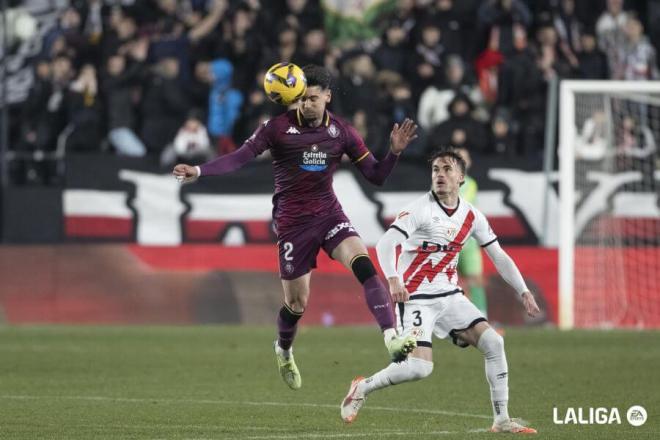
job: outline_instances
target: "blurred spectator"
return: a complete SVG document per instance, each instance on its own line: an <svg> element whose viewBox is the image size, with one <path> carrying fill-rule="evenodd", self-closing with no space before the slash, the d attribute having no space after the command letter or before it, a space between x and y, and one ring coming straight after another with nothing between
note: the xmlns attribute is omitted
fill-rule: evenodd
<svg viewBox="0 0 660 440"><path fill-rule="evenodd" d="M643 33L643 27L640 20L632 16L627 19L625 27L626 42L619 57L621 71L615 72L615 79L636 80L651 80L658 79L658 71L656 55L656 51Z"/></svg>
<svg viewBox="0 0 660 440"><path fill-rule="evenodd" d="M512 120L510 112L507 109L499 108L494 113L490 126L489 138L487 152L494 154L512 157L518 154L517 141L517 131Z"/></svg>
<svg viewBox="0 0 660 440"><path fill-rule="evenodd" d="M482 152L486 149L487 139L486 132L483 124L472 117L471 113L474 109L474 105L467 95L459 92L450 103L448 107L450 115L448 120L440 124L432 129L427 142L427 151L432 151L441 146L463 147L473 152Z"/></svg>
<svg viewBox="0 0 660 440"><path fill-rule="evenodd" d="M581 77L585 79L609 79L609 70L606 56L597 46L595 36L590 33L586 33L581 36L581 44L582 50L578 55L578 69Z"/></svg>
<svg viewBox="0 0 660 440"><path fill-rule="evenodd" d="M384 12L377 18L375 25L381 29L385 29L388 25L394 21L400 23L402 28L407 35L410 35L417 27L419 11L417 8L415 0L399 0L394 2L394 9L390 11ZM421 8L427 8L424 4Z"/></svg>
<svg viewBox="0 0 660 440"><path fill-rule="evenodd" d="M449 118L448 105L458 93L465 93L477 107L482 103L482 97L479 88L466 77L465 66L460 57L456 55L452 55L447 58L444 76L446 80L443 86L439 80L434 84L430 85L422 94L419 103L419 110L417 116L417 122L419 126L426 130L448 119Z"/></svg>
<svg viewBox="0 0 660 440"><path fill-rule="evenodd" d="M311 29L323 29L323 15L318 1L300 0L286 0L285 4L283 20L286 24L304 34Z"/></svg>
<svg viewBox="0 0 660 440"><path fill-rule="evenodd" d="M379 46L373 54L373 58L376 65L379 70L389 70L395 72L404 72L408 64L409 54L407 47L408 39L408 35L400 22L394 19L385 29L383 37Z"/></svg>
<svg viewBox="0 0 660 440"><path fill-rule="evenodd" d="M643 159L648 157L656 152L656 142L653 134L651 130L647 125L643 125L630 116L624 116L617 138L617 153L622 156L633 159Z"/></svg>
<svg viewBox="0 0 660 440"><path fill-rule="evenodd" d="M528 28L532 22L532 16L530 10L522 0L485 0L479 8L477 18L479 27L489 40L494 38L496 45L493 50L498 50L506 56L514 52L514 33L517 28Z"/></svg>
<svg viewBox="0 0 660 440"><path fill-rule="evenodd" d="M294 62L300 66L303 67L309 64L323 65L325 63L326 49L326 38L323 29L311 29L304 35L302 45L299 50L295 52L293 59Z"/></svg>
<svg viewBox="0 0 660 440"><path fill-rule="evenodd" d="M504 56L497 48L499 44L497 35L491 35L487 48L476 57L475 64L475 68L477 76L478 84L485 102L490 105L494 105L497 101L498 91L500 80L500 69L504 61ZM518 28L514 34L514 43L516 48L526 46L526 31L522 28Z"/></svg>
<svg viewBox="0 0 660 440"><path fill-rule="evenodd" d="M447 54L455 54L464 57L468 56L468 49L472 48L475 36L465 32L464 33L463 24L459 15L456 11L455 0L434 0L430 15L430 20L437 25L441 33L443 45Z"/></svg>
<svg viewBox="0 0 660 440"><path fill-rule="evenodd" d="M47 112L47 104L51 91L51 65L45 58L35 61L34 70L34 80L28 96L21 106L21 121L19 138L13 144L13 149L19 152L36 151L42 151L48 148L54 138L53 128L49 122L49 116ZM43 171L39 170L36 163L26 160L9 162L13 182L20 184L37 182L43 175Z"/></svg>
<svg viewBox="0 0 660 440"><path fill-rule="evenodd" d="M180 17L179 4L174 0L158 0L157 20L155 24L155 34L151 37L150 58L157 60L165 58L176 58L178 62L179 80L183 85L190 80L190 65L191 47L197 44L215 30L225 15L228 8L228 0L210 0L207 14L202 19L190 21L189 29L185 24L185 18Z"/></svg>
<svg viewBox="0 0 660 440"><path fill-rule="evenodd" d="M141 137L149 152L160 154L167 144L172 141L178 129L182 125L189 107L189 103L183 90L178 83L179 67L179 62L177 58L171 57L161 59L153 68L145 86L141 109L142 118Z"/></svg>
<svg viewBox="0 0 660 440"><path fill-rule="evenodd" d="M45 150L49 148L53 145L57 130L56 125L51 122L51 115L48 109L48 104L53 88L51 81L52 66L47 60L41 59L36 62L35 67L35 78L27 98L22 105L21 120L22 124L21 131L21 137L18 143L18 150Z"/></svg>
<svg viewBox="0 0 660 440"><path fill-rule="evenodd" d="M381 107L382 119L379 123L381 128L386 135L394 123L401 124L405 118L416 112L416 103L412 97L412 92L410 87L400 74L390 71L385 70L378 73L376 80L380 92L378 96ZM406 150L406 158L413 158L423 154L422 133L420 133L420 138L412 142ZM390 144L386 143L378 146L374 145L376 156L383 157L386 153ZM376 113L371 107L364 107L369 110L369 116L372 120Z"/></svg>
<svg viewBox="0 0 660 440"><path fill-rule="evenodd" d="M348 117L352 117L358 109L372 109L380 107L377 103L378 87L375 81L376 72L376 68L370 56L365 53L359 53L344 61L342 68L342 74L339 79L338 84L338 93L334 96L335 107L339 112Z"/></svg>
<svg viewBox="0 0 660 440"><path fill-rule="evenodd" d="M559 48L561 53L573 67L577 67L578 63L577 56L582 50L581 41L582 27L575 13L575 0L561 0L557 11L554 17L554 27L559 39Z"/></svg>
<svg viewBox="0 0 660 440"><path fill-rule="evenodd" d="M111 56L117 54L122 55L126 55L129 50L129 44L137 35L137 25L134 17L126 14L123 9L116 7L112 9L109 19L109 27L103 36L101 45L103 54L103 59L107 60Z"/></svg>
<svg viewBox="0 0 660 440"><path fill-rule="evenodd" d="M203 60L199 60L195 63L193 71L193 76L191 80L186 86L186 92L192 108L198 109L203 112L202 120L207 121L209 99L209 95L213 78L211 70L211 61L205 59Z"/></svg>
<svg viewBox="0 0 660 440"><path fill-rule="evenodd" d="M87 49L89 45L89 41L82 32L80 15L76 9L72 7L67 7L60 17L56 26L45 34L43 42L43 50L42 54L53 59L61 54L69 57L73 60L79 58L85 58L87 54Z"/></svg>
<svg viewBox="0 0 660 440"><path fill-rule="evenodd" d="M596 33L599 45L607 57L611 73L620 72L620 53L625 44L625 34L624 29L629 15L623 11L623 0L607 0L607 10L602 13L596 24Z"/></svg>
<svg viewBox="0 0 660 440"><path fill-rule="evenodd" d="M239 112L243 102L243 96L240 91L231 87L233 68L232 64L226 59L219 59L213 61L210 66L212 79L212 84L209 97L208 120L208 131L215 140L219 150L222 154L235 150L235 144L231 137L234 125L239 116Z"/></svg>
<svg viewBox="0 0 660 440"><path fill-rule="evenodd" d="M268 66L272 65L278 62L291 62L298 46L298 31L292 27L286 26L281 28L277 34L278 44L274 49L266 52L263 57L263 65Z"/></svg>
<svg viewBox="0 0 660 440"><path fill-rule="evenodd" d="M604 111L599 110L593 112L591 116L585 120L577 140L575 149L576 159L590 161L596 161L604 159L607 153L607 138L608 130Z"/></svg>
<svg viewBox="0 0 660 440"><path fill-rule="evenodd" d="M379 158L384 156L388 152L385 147L389 148L389 141L383 133L385 133L385 127L377 121L378 115L375 113L360 109L353 116L351 123L365 141L366 144L372 151L379 150L379 155L382 154Z"/></svg>
<svg viewBox="0 0 660 440"><path fill-rule="evenodd" d="M555 75L553 59L541 57L538 61L536 56L527 44L526 31L519 29L515 38L516 50L505 62L499 72L498 91L497 101L498 105L512 110L513 116L518 122L521 128L519 143L519 151L532 152L542 151L546 93L546 79Z"/></svg>
<svg viewBox="0 0 660 440"><path fill-rule="evenodd" d="M24 104L23 120L24 124L25 141L32 149L45 151L54 149L57 137L66 125L66 95L70 82L75 74L71 60L67 57L62 55L55 58L50 65L50 78L42 76L34 85L27 100ZM41 66L38 75L44 75L46 70L45 66Z"/></svg>
<svg viewBox="0 0 660 440"><path fill-rule="evenodd" d="M86 64L81 69L77 78L71 83L67 97L68 119L71 129L66 140L66 152L77 151L99 151L99 147L102 136L101 128L102 124L101 120L102 108L98 96L99 89L97 80L95 67L91 64Z"/></svg>
<svg viewBox="0 0 660 440"><path fill-rule="evenodd" d="M431 21L427 21L422 27L420 40L416 46L414 55L412 57L412 63L409 69L410 73L409 80L412 86L413 98L417 103L423 91L429 86L442 80L442 76L443 57L445 52L445 48L441 41L442 35L440 28Z"/></svg>
<svg viewBox="0 0 660 440"><path fill-rule="evenodd" d="M242 91L247 91L251 85L254 72L258 69L262 54L261 45L258 36L253 30L255 23L254 15L247 7L242 7L235 10L231 22L231 30L226 36L225 46L222 51L217 53L226 53L226 57L230 60L234 68L234 86Z"/></svg>
<svg viewBox="0 0 660 440"><path fill-rule="evenodd" d="M22 151L48 152L55 150L57 139L67 124L66 101L70 82L75 73L70 59L63 55L59 55L50 63L44 60L38 62L35 71L36 79L21 110L22 118L21 137L17 144L17 150ZM28 160L16 165L16 178L19 183L31 183L40 184L49 183L52 178L52 168L48 164L36 161Z"/></svg>
<svg viewBox="0 0 660 440"><path fill-rule="evenodd" d="M163 168L168 168L179 162L184 162L194 164L201 164L215 157L206 128L201 120L201 114L196 111L192 111L187 118L183 125L178 131L173 142L164 149L160 159L160 163Z"/></svg>
<svg viewBox="0 0 660 440"><path fill-rule="evenodd" d="M571 76L572 68L578 68L578 60L574 57L571 59L572 63L567 60L559 49L557 32L553 26L546 25L539 28L537 32L537 38L539 54L538 63L543 73L546 80L556 76L563 78L567 78Z"/></svg>
<svg viewBox="0 0 660 440"><path fill-rule="evenodd" d="M144 63L147 53L147 42L143 40L134 44L129 52L130 58L117 54L110 57L107 62L106 69L102 82L106 105L108 136L110 143L119 154L131 156L142 156L146 154L146 148L135 132L138 118L136 104L136 95L137 87L145 75L145 67Z"/></svg>

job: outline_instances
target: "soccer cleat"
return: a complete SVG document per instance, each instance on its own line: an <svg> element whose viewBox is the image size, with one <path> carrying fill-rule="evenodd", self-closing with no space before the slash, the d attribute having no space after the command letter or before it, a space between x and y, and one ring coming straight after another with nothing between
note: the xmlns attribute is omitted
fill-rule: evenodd
<svg viewBox="0 0 660 440"><path fill-rule="evenodd" d="M491 432L500 433L528 434L536 434L537 432L535 429L525 426L511 419L504 422L493 424L490 430Z"/></svg>
<svg viewBox="0 0 660 440"><path fill-rule="evenodd" d="M300 389L302 384L300 373L295 363L293 355L291 353L288 359L281 353L277 341L274 341L274 349L276 356L279 371L282 378L289 387L294 390Z"/></svg>
<svg viewBox="0 0 660 440"><path fill-rule="evenodd" d="M406 359L408 355L417 347L417 342L414 336L408 335L410 336L395 337L386 342L386 346L391 358L392 362L400 362Z"/></svg>
<svg viewBox="0 0 660 440"><path fill-rule="evenodd" d="M360 409L366 401L366 395L360 391L358 385L365 378L360 376L354 379L351 383L348 394L346 396L343 400L341 406L341 417L344 422L351 423L355 420Z"/></svg>

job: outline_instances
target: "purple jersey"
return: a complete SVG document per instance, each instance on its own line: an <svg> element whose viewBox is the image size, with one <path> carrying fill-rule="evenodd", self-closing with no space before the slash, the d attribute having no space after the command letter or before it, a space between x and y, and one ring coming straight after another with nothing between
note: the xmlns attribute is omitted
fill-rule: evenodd
<svg viewBox="0 0 660 440"><path fill-rule="evenodd" d="M279 231L335 213L341 213L342 209L332 189L333 175L339 164L344 153L356 164L371 154L356 130L343 120L326 111L322 123L319 127L307 126L298 110L291 110L265 123L244 143L256 156L269 149L272 154L275 183L275 192L273 198L273 217Z"/></svg>

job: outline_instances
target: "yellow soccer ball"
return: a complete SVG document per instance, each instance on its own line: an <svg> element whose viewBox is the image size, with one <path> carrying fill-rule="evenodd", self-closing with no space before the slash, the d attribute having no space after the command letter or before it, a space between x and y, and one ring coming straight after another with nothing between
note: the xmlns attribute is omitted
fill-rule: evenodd
<svg viewBox="0 0 660 440"><path fill-rule="evenodd" d="M292 63L278 63L269 68L264 78L264 90L269 99L276 103L287 106L296 102L304 95L307 85L306 79L302 69L298 66Z"/></svg>

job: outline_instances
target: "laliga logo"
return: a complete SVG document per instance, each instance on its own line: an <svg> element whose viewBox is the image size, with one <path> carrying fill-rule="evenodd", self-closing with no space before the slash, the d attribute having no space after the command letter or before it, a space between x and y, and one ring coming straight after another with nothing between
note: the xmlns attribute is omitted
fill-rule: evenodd
<svg viewBox="0 0 660 440"><path fill-rule="evenodd" d="M619 411L616 407L610 409L601 407L597 408L576 408L568 407L563 418L559 417L558 407L553 407L553 422L558 425L565 424L575 424L586 425L597 424L601 425L608 424L622 424ZM644 424L647 419L647 413L644 407L636 405L629 408L626 414L628 423L633 426L638 427Z"/></svg>

